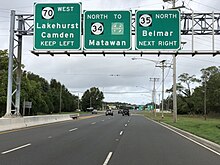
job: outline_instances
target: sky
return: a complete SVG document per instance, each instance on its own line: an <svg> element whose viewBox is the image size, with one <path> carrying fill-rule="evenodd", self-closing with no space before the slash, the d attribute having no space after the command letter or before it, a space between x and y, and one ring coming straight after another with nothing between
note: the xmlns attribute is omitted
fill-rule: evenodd
<svg viewBox="0 0 220 165"><path fill-rule="evenodd" d="M155 67L155 63L148 60L154 60L158 61L165 60L168 64L172 63L172 55L166 55L161 56L153 55L145 55L142 57L139 55L111 55L101 56L103 55L87 55L86 57L82 55L70 55L72 56L61 55L53 57L49 55L42 55L38 57L29 52L33 49L33 36L25 36L23 39L23 47L22 62L25 66L24 70L37 74L49 81L53 78L56 79L66 86L70 92L81 97L83 93L86 90L92 87L97 87L104 92L105 99L103 100L109 102L113 101L126 102L134 104L145 104L152 101L152 93L153 83L149 78L159 78L159 82L156 82L157 98L157 103L161 99L162 75L161 68ZM15 1L9 0L7 1L0 1L0 49L9 49L9 42L10 10L15 10L17 14L33 14L33 6L34 2L49 2L47 3L56 2L63 3L68 2L75 3L82 2L82 10L132 10L133 12L136 10L161 10L164 8L170 8L172 4L165 3L161 0L76 0L23 0ZM218 56L213 57L210 55L197 55L193 57L188 55L184 56L180 54L177 58L177 76L183 73L188 73L195 76L200 79L201 74L200 69L212 66L220 66L220 57ZM184 3L186 7L200 13L207 12L219 12L220 8L220 0L209 0L202 2L198 0L185 0ZM211 50L211 36L195 36L194 45L195 50ZM165 70L165 89L171 88L172 84L172 68L168 67ZM187 43L183 46L183 50L191 50L191 36L182 36L180 40ZM215 39L215 49L219 50L220 40L217 36ZM176 2L176 6L180 6L183 2L180 0ZM190 12L192 10L182 9L182 12ZM138 60L132 60L133 57L142 58ZM168 96L167 92L164 96ZM200 84L193 84L196 86Z"/></svg>

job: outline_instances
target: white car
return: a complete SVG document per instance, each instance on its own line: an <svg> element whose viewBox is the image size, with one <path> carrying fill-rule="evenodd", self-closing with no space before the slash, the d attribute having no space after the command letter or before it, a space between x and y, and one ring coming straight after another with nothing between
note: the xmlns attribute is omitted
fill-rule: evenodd
<svg viewBox="0 0 220 165"><path fill-rule="evenodd" d="M92 112L92 114L97 114L98 113L96 109L95 108Z"/></svg>

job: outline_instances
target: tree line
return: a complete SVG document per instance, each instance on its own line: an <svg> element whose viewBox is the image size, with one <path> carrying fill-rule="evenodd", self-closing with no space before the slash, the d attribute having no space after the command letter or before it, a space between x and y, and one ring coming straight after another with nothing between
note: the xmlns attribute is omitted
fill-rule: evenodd
<svg viewBox="0 0 220 165"><path fill-rule="evenodd" d="M103 93L97 88L93 87L86 91L83 95L81 100L79 100L79 97L72 94L65 86L55 79L51 79L50 82L36 74L26 71L22 71L21 90L21 106L20 108L22 112L24 101L32 102L32 107L30 112L27 110L25 115L50 114L53 113L59 113L60 111L65 112L72 112L76 111L80 107L85 111L91 106L96 108L100 108L102 103L101 103L104 98ZM8 71L8 50L0 50L0 117L4 115L6 111L7 93ZM59 103L61 99L61 104ZM14 108L12 104L12 109ZM15 86L12 87L15 89Z"/></svg>
<svg viewBox="0 0 220 165"><path fill-rule="evenodd" d="M182 73L179 77L178 75L177 92L177 109L179 114L203 114L215 113L213 114L220 113L220 67L218 66L209 66L211 67L204 68L200 70L201 72L201 76L197 79L195 75L190 75L187 73ZM168 96L166 100L164 101L167 106L168 104L168 109L173 109L172 106L172 94ZM171 89L173 88L165 90L170 93L171 93L173 89Z"/></svg>

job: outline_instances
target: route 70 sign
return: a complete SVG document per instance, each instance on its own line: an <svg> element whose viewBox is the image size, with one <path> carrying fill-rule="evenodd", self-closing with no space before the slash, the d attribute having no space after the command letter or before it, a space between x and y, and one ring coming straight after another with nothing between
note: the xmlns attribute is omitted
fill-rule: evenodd
<svg viewBox="0 0 220 165"><path fill-rule="evenodd" d="M37 50L77 50L81 49L81 3L35 3L34 26L34 49Z"/></svg>

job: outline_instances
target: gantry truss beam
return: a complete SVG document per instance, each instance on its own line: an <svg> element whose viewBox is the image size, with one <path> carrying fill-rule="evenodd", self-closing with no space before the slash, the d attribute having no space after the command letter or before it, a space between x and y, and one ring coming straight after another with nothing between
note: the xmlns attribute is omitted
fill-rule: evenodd
<svg viewBox="0 0 220 165"><path fill-rule="evenodd" d="M194 35L212 35L212 34L214 30L214 35L220 35L220 13L193 13L195 14L189 13L181 13L181 35L192 35L193 30L194 31ZM22 27L23 29L19 31L15 29L15 33L19 33L23 35L33 35L34 24L33 26L34 15L32 14L21 14L19 15L15 15L17 16L17 20L20 19L22 19L23 25ZM136 15L132 14L132 35L135 35L135 16ZM82 22L83 24L83 19Z"/></svg>
<svg viewBox="0 0 220 165"><path fill-rule="evenodd" d="M195 35L213 35L214 32L214 35L219 35L220 33L220 22L219 24L220 17L220 13L193 13L195 14L189 13L181 13L181 35L192 35L192 33Z"/></svg>

